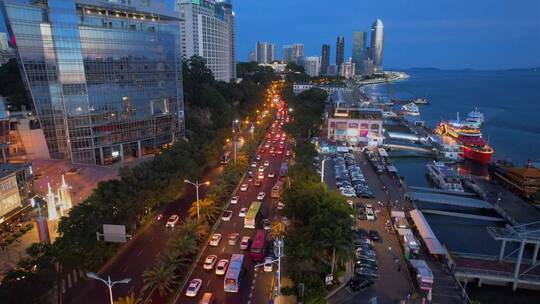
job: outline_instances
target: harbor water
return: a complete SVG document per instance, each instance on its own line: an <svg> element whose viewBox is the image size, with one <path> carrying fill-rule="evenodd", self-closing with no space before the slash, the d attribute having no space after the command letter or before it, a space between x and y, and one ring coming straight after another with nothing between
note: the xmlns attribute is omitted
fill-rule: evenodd
<svg viewBox="0 0 540 304"><path fill-rule="evenodd" d="M459 115L464 120L468 113L476 108L485 114L485 122L482 128L484 136L495 150L494 159L507 159L518 165L525 165L527 160L540 160L540 120L538 116L540 112L540 71L455 71L433 70L412 70L404 72L410 75L408 79L392 83L390 88L385 84L363 86L365 93L369 96L381 99L389 99L391 94L399 100L418 98L428 98L430 105L419 105L421 115L419 119L425 121L427 126L433 128L442 120L455 119ZM464 219L426 213L425 216L437 236L447 247L450 251L487 255L497 255L499 247L498 242L494 242L485 230L487 226L503 225L499 222L495 222ZM433 161L429 158L395 157L391 161L409 186L431 187L431 183L425 174L427 163ZM462 175L488 176L487 167L470 162L462 162L454 168Z"/></svg>

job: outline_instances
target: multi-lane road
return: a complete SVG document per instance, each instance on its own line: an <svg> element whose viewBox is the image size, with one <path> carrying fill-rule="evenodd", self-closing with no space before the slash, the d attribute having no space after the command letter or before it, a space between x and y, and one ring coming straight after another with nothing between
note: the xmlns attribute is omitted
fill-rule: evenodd
<svg viewBox="0 0 540 304"><path fill-rule="evenodd" d="M132 281L128 284L116 284L113 289L114 299L125 296L132 292L136 295L143 286L142 272L154 264L156 258L166 245L173 232L165 227L166 219L173 214L179 214L183 218L187 215L187 211L196 197L195 188L187 185L179 199L167 205L163 211L164 221L155 221L143 228L101 269L99 274L106 278L109 274L112 281L130 277ZM107 287L102 283L94 280L80 279L75 283L72 276L70 280L71 286L66 282L66 291L62 296L63 303L91 304L100 303L108 303L109 299ZM212 180L224 171L222 165L208 169L204 174L200 181ZM200 193L203 198L206 191L205 187L201 187ZM249 131L242 132L241 136L249 136Z"/></svg>
<svg viewBox="0 0 540 304"><path fill-rule="evenodd" d="M282 133L278 123L277 127L272 129L275 133L272 138L270 148L262 147L265 152L259 154L261 158L254 167L250 167L256 181L259 167L264 167L264 177L259 187L255 186L253 181L249 181L248 176L244 177L240 184L248 184L248 191L238 191L235 195L240 196L237 204L230 204L227 209L232 211L233 215L230 221L220 221L215 232L223 235L218 247L206 246L199 260L195 261L196 266L174 303L181 304L197 303L205 292L213 292L216 304L233 303L267 303L273 284L275 269L271 272L264 272L262 267L254 269L256 263L250 260L247 251L240 251L240 241L243 236L249 236L252 240L255 235L256 229L244 228L244 217L239 217L240 208L249 208L252 202L257 200L257 193L266 192L265 197L262 201L261 211L262 217L272 220L281 220L280 212L276 207L277 201L270 198L271 189L280 178L280 165L287 160L286 152L287 148L286 143L282 154L270 155L269 149L273 147L279 151L279 142L274 143L275 136ZM230 260L231 255L237 253L245 254L244 261L244 272L241 282L239 293L224 293L224 277L216 275L214 269L210 270L203 269L203 263L208 255L216 255L220 259ZM190 281L195 278L202 279L202 286L196 297L186 297L186 289ZM229 245L228 240L229 233L239 233L240 237L236 245ZM271 171L276 175L272 178L268 176ZM268 166L264 166L265 161L268 161Z"/></svg>

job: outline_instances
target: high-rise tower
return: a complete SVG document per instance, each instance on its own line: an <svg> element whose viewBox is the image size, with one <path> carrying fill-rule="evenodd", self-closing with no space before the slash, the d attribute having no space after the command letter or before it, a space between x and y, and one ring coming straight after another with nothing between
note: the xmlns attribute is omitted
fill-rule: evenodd
<svg viewBox="0 0 540 304"><path fill-rule="evenodd" d="M366 55L366 32L353 32L352 47L352 60L355 64L355 75L359 75L363 74L364 68L364 62Z"/></svg>
<svg viewBox="0 0 540 304"><path fill-rule="evenodd" d="M371 51L373 63L374 71L377 72L381 72L382 70L383 49L384 43L384 31L383 22L378 18L373 24L371 30Z"/></svg>
<svg viewBox="0 0 540 304"><path fill-rule="evenodd" d="M330 45L328 44L323 44L322 46L321 63L320 74L323 75L327 75L327 70L329 65L330 53Z"/></svg>
<svg viewBox="0 0 540 304"><path fill-rule="evenodd" d="M344 43L345 45L344 37L341 35L339 35L336 42L336 64L338 68L338 72L340 70L341 66L341 65L344 61Z"/></svg>

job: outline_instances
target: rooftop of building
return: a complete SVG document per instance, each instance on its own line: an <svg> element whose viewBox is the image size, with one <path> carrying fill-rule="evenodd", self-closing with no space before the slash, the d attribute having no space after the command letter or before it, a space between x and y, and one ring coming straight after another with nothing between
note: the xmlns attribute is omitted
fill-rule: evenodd
<svg viewBox="0 0 540 304"><path fill-rule="evenodd" d="M0 179L1 179L14 173L20 170L24 170L29 164L22 164L4 163L0 163Z"/></svg>

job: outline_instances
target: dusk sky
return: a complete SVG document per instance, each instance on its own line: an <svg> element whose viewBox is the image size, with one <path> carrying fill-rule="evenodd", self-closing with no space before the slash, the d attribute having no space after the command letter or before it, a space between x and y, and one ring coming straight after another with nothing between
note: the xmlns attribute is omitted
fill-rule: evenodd
<svg viewBox="0 0 540 304"><path fill-rule="evenodd" d="M359 0L333 1L308 0L232 0L237 19L238 61L247 61L249 51L254 50L257 40L277 43L276 54L280 59L282 55L282 45L297 42L305 44L305 54L320 56L322 43L331 44L331 62L334 63L336 37L340 34L344 34L346 43L345 58L351 57L351 37L353 31L369 31L372 23L377 17L383 20L385 29L385 43L383 65L387 68L432 67L458 69L462 68L491 69L536 67L540 66L540 0L521 0L517 1L497 0L490 1L484 0L379 0L375 1Z"/></svg>

